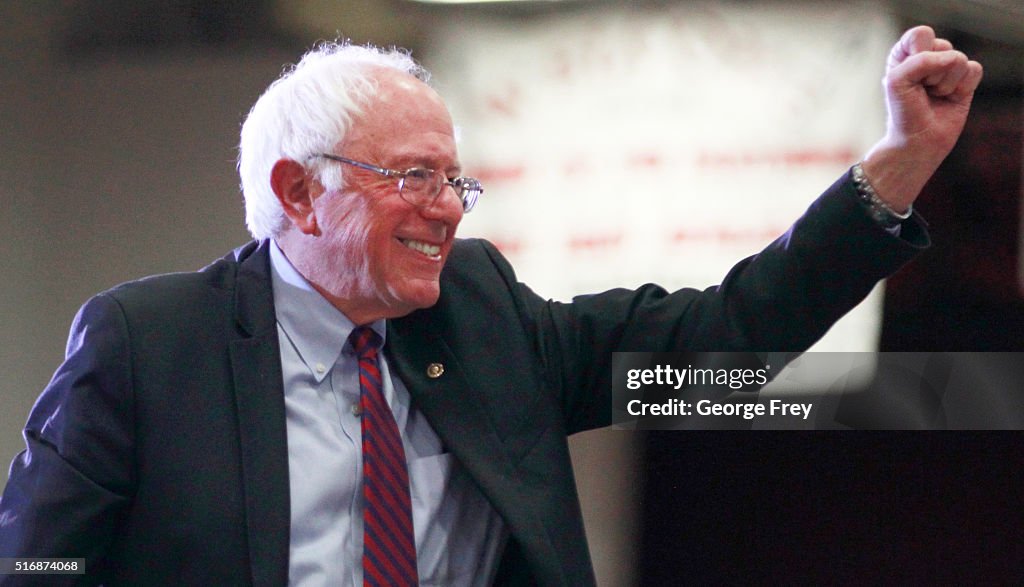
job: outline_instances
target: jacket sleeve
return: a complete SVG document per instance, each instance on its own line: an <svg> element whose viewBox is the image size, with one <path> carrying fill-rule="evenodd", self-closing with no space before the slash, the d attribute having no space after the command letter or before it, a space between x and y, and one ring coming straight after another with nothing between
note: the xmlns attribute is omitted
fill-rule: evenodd
<svg viewBox="0 0 1024 587"><path fill-rule="evenodd" d="M100 294L85 304L76 316L68 342L65 359L31 411L24 432L26 447L14 460L0 503L0 557L46 557L85 558L86 584L97 581L87 575L98 568L113 536L119 512L129 500L133 484L133 427L129 333L119 304L108 296ZM83 575L0 575L2 585L68 582L81 582Z"/></svg>
<svg viewBox="0 0 1024 587"><path fill-rule="evenodd" d="M894 236L873 221L860 203L847 173L820 196L787 232L757 254L734 265L720 285L703 290L687 289L669 292L656 285L576 297L571 303L549 302L536 309L538 330L552 388L557 390L569 433L611 424L611 376L612 352L620 351L673 352L753 351L758 352L803 352L819 339L838 319L864 299L878 281L891 274L930 244L925 224L916 214L902 226L901 236Z"/></svg>

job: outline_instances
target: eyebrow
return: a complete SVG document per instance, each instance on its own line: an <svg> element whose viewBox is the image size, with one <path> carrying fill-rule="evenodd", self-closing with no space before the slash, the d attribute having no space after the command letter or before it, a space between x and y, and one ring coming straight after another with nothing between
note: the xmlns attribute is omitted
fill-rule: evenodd
<svg viewBox="0 0 1024 587"><path fill-rule="evenodd" d="M399 147L394 151L389 153L385 152L380 152L377 154L388 160L396 162L395 165L405 166L407 169L411 166L424 167L428 167L434 169L439 169L439 167L429 162L431 158L431 154L426 154L422 151L412 150L407 151ZM460 162L457 158L447 170L461 170L462 167Z"/></svg>
<svg viewBox="0 0 1024 587"><path fill-rule="evenodd" d="M385 166L398 170L405 171L412 168L417 167L439 170L439 167L430 163L426 159L413 155L398 155L390 159L397 162ZM461 175L463 170L461 163L457 161L442 170L447 174L454 174L457 176Z"/></svg>

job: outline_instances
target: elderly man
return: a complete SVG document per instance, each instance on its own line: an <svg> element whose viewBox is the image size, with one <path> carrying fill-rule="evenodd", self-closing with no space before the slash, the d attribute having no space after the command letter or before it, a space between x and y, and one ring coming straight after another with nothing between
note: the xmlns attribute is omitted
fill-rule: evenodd
<svg viewBox="0 0 1024 587"><path fill-rule="evenodd" d="M929 240L911 206L918 192L957 140L982 70L924 26L907 32L890 54L885 83L890 115L887 133L863 161L828 189L791 229L761 253L738 264L718 288L669 292L653 286L580 297L568 304L545 301L519 282L499 253L484 240L456 241L457 225L482 192L478 181L463 176L449 112L408 55L355 46L325 46L309 54L262 95L243 126L240 161L248 225L256 240L196 273L162 276L120 286L90 299L75 319L65 360L35 406L24 430L28 448L15 459L0 505L0 557L84 557L87 582L131 585L588 584L594 583L565 437L611 423L611 353L616 350L802 350ZM45 576L47 584L79 575ZM11 582L40 576L7 575Z"/></svg>

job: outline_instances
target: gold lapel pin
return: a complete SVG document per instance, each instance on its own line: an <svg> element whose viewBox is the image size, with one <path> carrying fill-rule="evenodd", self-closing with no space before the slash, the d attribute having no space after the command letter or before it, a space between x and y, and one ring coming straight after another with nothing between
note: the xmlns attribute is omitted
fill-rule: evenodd
<svg viewBox="0 0 1024 587"><path fill-rule="evenodd" d="M444 368L443 364L439 363L432 363L427 366L426 373L429 378L435 379L441 376L444 372Z"/></svg>

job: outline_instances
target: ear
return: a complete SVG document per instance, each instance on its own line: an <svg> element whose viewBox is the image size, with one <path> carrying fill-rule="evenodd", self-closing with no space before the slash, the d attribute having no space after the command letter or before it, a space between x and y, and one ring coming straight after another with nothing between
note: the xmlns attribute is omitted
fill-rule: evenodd
<svg viewBox="0 0 1024 587"><path fill-rule="evenodd" d="M304 234L317 236L319 232L313 202L317 194L317 187L305 168L296 161L289 159L280 159L273 166L270 179L271 186L280 203L285 214L298 229Z"/></svg>

